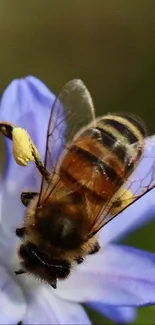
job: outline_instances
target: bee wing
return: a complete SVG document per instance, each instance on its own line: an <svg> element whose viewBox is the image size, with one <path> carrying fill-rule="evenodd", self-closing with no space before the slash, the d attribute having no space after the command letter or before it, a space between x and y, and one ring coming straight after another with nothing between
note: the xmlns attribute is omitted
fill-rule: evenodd
<svg viewBox="0 0 155 325"><path fill-rule="evenodd" d="M129 206L146 194L148 192L152 190L155 186L155 136L147 137L144 141L144 151L137 166L131 175L128 179L120 188L115 194L110 197L108 202L101 208L96 209L96 215L92 219L92 228L90 232L90 237L97 233L100 229L124 210ZM140 145L142 144L134 143L136 144L131 145L131 149ZM95 213L95 207L94 210Z"/></svg>
<svg viewBox="0 0 155 325"><path fill-rule="evenodd" d="M95 113L93 103L91 96L84 83L79 79L75 79L70 81L65 85L56 99L51 109L47 130L46 143L46 148L45 152L44 165L46 169L50 171L53 170L54 174L55 167L61 154L63 150L67 148L67 143L71 141L79 130L90 122L95 121ZM43 175L42 179L41 190L43 187L45 182L45 178Z"/></svg>

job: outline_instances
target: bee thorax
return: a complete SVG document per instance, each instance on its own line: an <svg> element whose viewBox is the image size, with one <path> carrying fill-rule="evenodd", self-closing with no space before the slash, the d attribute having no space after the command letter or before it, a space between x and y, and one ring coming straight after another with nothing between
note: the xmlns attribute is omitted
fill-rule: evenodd
<svg viewBox="0 0 155 325"><path fill-rule="evenodd" d="M35 227L42 237L46 238L53 245L59 248L70 250L78 249L84 242L85 234L86 229L83 216L77 205L76 206L70 205L63 203L58 204L46 205L39 212L38 219Z"/></svg>

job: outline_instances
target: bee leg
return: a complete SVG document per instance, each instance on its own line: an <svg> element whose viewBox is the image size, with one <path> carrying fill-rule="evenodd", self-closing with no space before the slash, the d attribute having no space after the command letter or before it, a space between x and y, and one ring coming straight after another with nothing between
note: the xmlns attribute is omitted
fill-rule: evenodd
<svg viewBox="0 0 155 325"><path fill-rule="evenodd" d="M22 192L21 195L21 201L23 204L23 205L27 207L32 199L39 193L36 192Z"/></svg>
<svg viewBox="0 0 155 325"><path fill-rule="evenodd" d="M41 160L39 159L38 158L35 154L35 152L33 152L33 156L35 161L35 164L40 173L45 179L47 183L50 183L51 179L51 175L48 171L44 166Z"/></svg>
<svg viewBox="0 0 155 325"><path fill-rule="evenodd" d="M100 246L98 242L97 242L94 247L89 253L90 254L94 254L98 252L100 250Z"/></svg>
<svg viewBox="0 0 155 325"><path fill-rule="evenodd" d="M85 260L81 257L80 257L76 258L77 265L78 264L80 264Z"/></svg>
<svg viewBox="0 0 155 325"><path fill-rule="evenodd" d="M19 238L23 238L25 234L26 229L24 228L26 227L21 227L23 228L17 228L16 230L16 234Z"/></svg>
<svg viewBox="0 0 155 325"><path fill-rule="evenodd" d="M25 271L21 269L19 270L14 272L16 276L17 275L20 275L25 273Z"/></svg>
<svg viewBox="0 0 155 325"><path fill-rule="evenodd" d="M53 287L53 289L56 289L57 287L57 279L53 280L53 282L49 285Z"/></svg>

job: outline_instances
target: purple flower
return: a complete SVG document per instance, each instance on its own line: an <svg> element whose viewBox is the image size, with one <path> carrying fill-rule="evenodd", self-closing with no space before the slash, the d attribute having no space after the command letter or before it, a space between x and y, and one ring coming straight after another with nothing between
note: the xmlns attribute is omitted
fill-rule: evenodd
<svg viewBox="0 0 155 325"><path fill-rule="evenodd" d="M134 307L155 304L155 255L150 253L129 247L112 244L113 240L135 228L143 222L148 220L153 214L154 208L154 190L124 212L101 230L100 234L101 250L96 255L88 257L83 264L78 266L67 280L59 282L57 290L53 290L50 286L40 282L27 275L14 276L14 272L19 266L19 261L16 252L18 241L13 230L22 224L24 209L20 201L20 192L27 188L34 190L39 186L35 180L36 169L33 163L26 167L19 167L12 156L12 142L6 139L7 155L7 165L4 179L1 180L0 197L1 201L0 246L0 324L14 324L21 321L25 324L92 324L80 303L84 303L117 322L122 323L133 321L136 316L136 311ZM0 111L0 120L10 121L25 128L29 133L42 156L44 155L46 129L50 110L55 97L42 82L31 76L24 79L16 80L9 85L2 97ZM59 142L55 150L55 154L61 144Z"/></svg>

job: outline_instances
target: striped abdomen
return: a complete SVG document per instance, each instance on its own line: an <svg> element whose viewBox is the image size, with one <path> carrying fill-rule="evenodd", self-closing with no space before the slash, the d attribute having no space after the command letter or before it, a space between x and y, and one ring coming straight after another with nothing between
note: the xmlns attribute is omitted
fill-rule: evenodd
<svg viewBox="0 0 155 325"><path fill-rule="evenodd" d="M110 114L97 120L95 128L91 126L84 130L71 146L62 161L60 169L62 180L69 187L77 191L82 195L87 194L90 200L96 199L105 202L113 194L114 194L125 181L132 172L140 157L143 151L143 142L145 135L145 129L140 121L131 116L112 115ZM132 151L130 145L138 141L140 141L141 145L132 147Z"/></svg>

